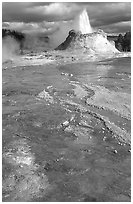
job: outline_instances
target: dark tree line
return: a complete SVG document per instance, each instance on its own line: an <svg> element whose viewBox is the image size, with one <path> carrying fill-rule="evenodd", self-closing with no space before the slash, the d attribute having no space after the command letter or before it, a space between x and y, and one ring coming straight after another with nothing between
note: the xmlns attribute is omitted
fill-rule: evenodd
<svg viewBox="0 0 133 204"><path fill-rule="evenodd" d="M16 30L2 29L2 38L8 37L9 36L15 39L20 45L20 49L22 52L23 44L25 39L25 35L23 33L15 31Z"/></svg>
<svg viewBox="0 0 133 204"><path fill-rule="evenodd" d="M118 37L116 41L115 39L115 46L119 51L124 52L122 51L126 52L130 52L131 50L131 32L127 32L124 36L121 34L120 33Z"/></svg>

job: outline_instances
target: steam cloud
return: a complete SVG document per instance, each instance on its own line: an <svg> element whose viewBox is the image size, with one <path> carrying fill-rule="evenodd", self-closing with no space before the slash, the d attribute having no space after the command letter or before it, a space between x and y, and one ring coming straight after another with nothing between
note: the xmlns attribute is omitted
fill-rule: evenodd
<svg viewBox="0 0 133 204"><path fill-rule="evenodd" d="M89 17L87 13L86 9L82 10L73 20L73 21L68 22L70 21L63 23L65 22L61 22L59 28L51 37L52 42L54 46L55 47L56 47L64 41L68 35L69 31L73 29L78 32L79 31L83 34L91 33L94 32L94 29L91 27Z"/></svg>
<svg viewBox="0 0 133 204"><path fill-rule="evenodd" d="M81 31L81 33L89 33L93 32L93 30L90 24L89 17L86 10L82 10L72 21L64 22L60 22L58 29L47 38L49 39L45 39L45 35L37 33L36 34L32 33L28 34L25 35L25 39L23 43L23 49L29 50L32 51L42 51L56 48L56 47L64 41L68 35L69 31L73 29L76 31ZM4 62L8 60L12 60L17 57L20 52L20 43L15 40L15 39L11 37L7 37L2 40L2 62Z"/></svg>
<svg viewBox="0 0 133 204"><path fill-rule="evenodd" d="M13 38L11 37L5 37L7 38L2 39L2 62L5 62L9 60L14 60L12 59L16 58L19 53L20 47L19 43Z"/></svg>
<svg viewBox="0 0 133 204"><path fill-rule="evenodd" d="M50 44L48 40L48 42L46 42L45 36L42 35L41 37L39 34L33 35L35 34L28 34L24 36L26 37L25 38L23 46L24 49L32 51L44 51L46 48L46 50L50 48Z"/></svg>

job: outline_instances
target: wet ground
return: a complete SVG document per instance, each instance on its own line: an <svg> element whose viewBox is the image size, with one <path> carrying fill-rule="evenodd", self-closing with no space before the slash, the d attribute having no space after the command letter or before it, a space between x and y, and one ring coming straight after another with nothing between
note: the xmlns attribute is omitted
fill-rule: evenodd
<svg viewBox="0 0 133 204"><path fill-rule="evenodd" d="M89 62L60 65L51 64L30 66L9 66L3 69L3 138L3 201L8 202L19 201L59 202L130 202L131 198L131 166L131 149L130 145L131 141L131 112L130 107L131 85L130 81L131 73L131 63L129 57L124 57L94 62Z"/></svg>

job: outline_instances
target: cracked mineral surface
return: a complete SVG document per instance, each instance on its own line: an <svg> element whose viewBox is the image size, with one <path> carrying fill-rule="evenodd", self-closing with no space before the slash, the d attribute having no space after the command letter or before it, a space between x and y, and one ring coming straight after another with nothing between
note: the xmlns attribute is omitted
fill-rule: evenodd
<svg viewBox="0 0 133 204"><path fill-rule="evenodd" d="M4 63L2 72L3 76L3 106L2 110L3 116L3 122L2 126L3 130L2 144L3 148L3 163L2 167L3 171L3 202L93 202L131 202L131 196L131 106L131 85L130 81L131 71L130 57L120 54L107 59L99 58L95 55L94 59L88 60L87 54L81 57L75 53L72 61L72 55L67 52L55 51L50 59L45 59L43 53L37 56L23 55L22 59L17 59L16 61ZM55 57L57 54L63 57Z"/></svg>

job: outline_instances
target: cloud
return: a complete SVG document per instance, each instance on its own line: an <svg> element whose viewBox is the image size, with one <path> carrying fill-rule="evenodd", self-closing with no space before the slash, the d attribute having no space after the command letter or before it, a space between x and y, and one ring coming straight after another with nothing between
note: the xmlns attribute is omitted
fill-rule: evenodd
<svg viewBox="0 0 133 204"><path fill-rule="evenodd" d="M108 26L101 26L101 30L102 28L105 32L110 33L124 33L131 30L131 21L125 21L127 22L124 21L122 22L120 22L112 24L107 27Z"/></svg>
<svg viewBox="0 0 133 204"><path fill-rule="evenodd" d="M38 4L28 3L17 3L11 2L13 3L4 3L2 4L3 16L3 21L9 22L14 21L22 21L26 23L31 22L40 22L45 20L46 21L52 21L71 20L81 9L77 4L71 3L60 3L42 4L40 6L38 2Z"/></svg>
<svg viewBox="0 0 133 204"><path fill-rule="evenodd" d="M91 21L91 22L93 25L94 26L98 26L107 25L123 21L130 21L131 19L131 7L130 3L108 3L104 4L99 4L94 7L94 5L93 4L93 8L88 7L88 13L90 13ZM90 9L94 11L94 13L92 13L91 14Z"/></svg>
<svg viewBox="0 0 133 204"><path fill-rule="evenodd" d="M9 28L22 30L25 32L39 32L48 33L53 31L58 30L59 23L64 21L69 22L84 8L87 10L90 20L92 27L97 28L104 28L105 31L110 31L112 28L112 32L120 29L120 32L125 32L125 29L129 30L131 26L129 23L121 24L121 22L131 22L131 3L127 2L115 2L117 3L111 2L79 2L75 3L71 2L68 3L64 2L63 3L59 2L54 3L48 2L3 2L2 5L2 14L3 26Z"/></svg>
<svg viewBox="0 0 133 204"><path fill-rule="evenodd" d="M46 6L38 6L35 8L29 8L28 10L29 12L33 11L31 12L42 13L44 15L50 15L57 16L61 16L69 14L72 9L73 8L69 6L68 8L68 5L65 3L54 3L50 4Z"/></svg>
<svg viewBox="0 0 133 204"><path fill-rule="evenodd" d="M3 22L2 24L2 28L7 28L7 30L10 26L10 23L6 22Z"/></svg>
<svg viewBox="0 0 133 204"><path fill-rule="evenodd" d="M36 23L32 23L16 22L3 22L2 25L3 28L12 30L16 30L20 32L27 33L38 34L40 33L45 34L53 32L58 28L56 28L58 25L58 23L54 22L48 22L42 21L44 22Z"/></svg>

